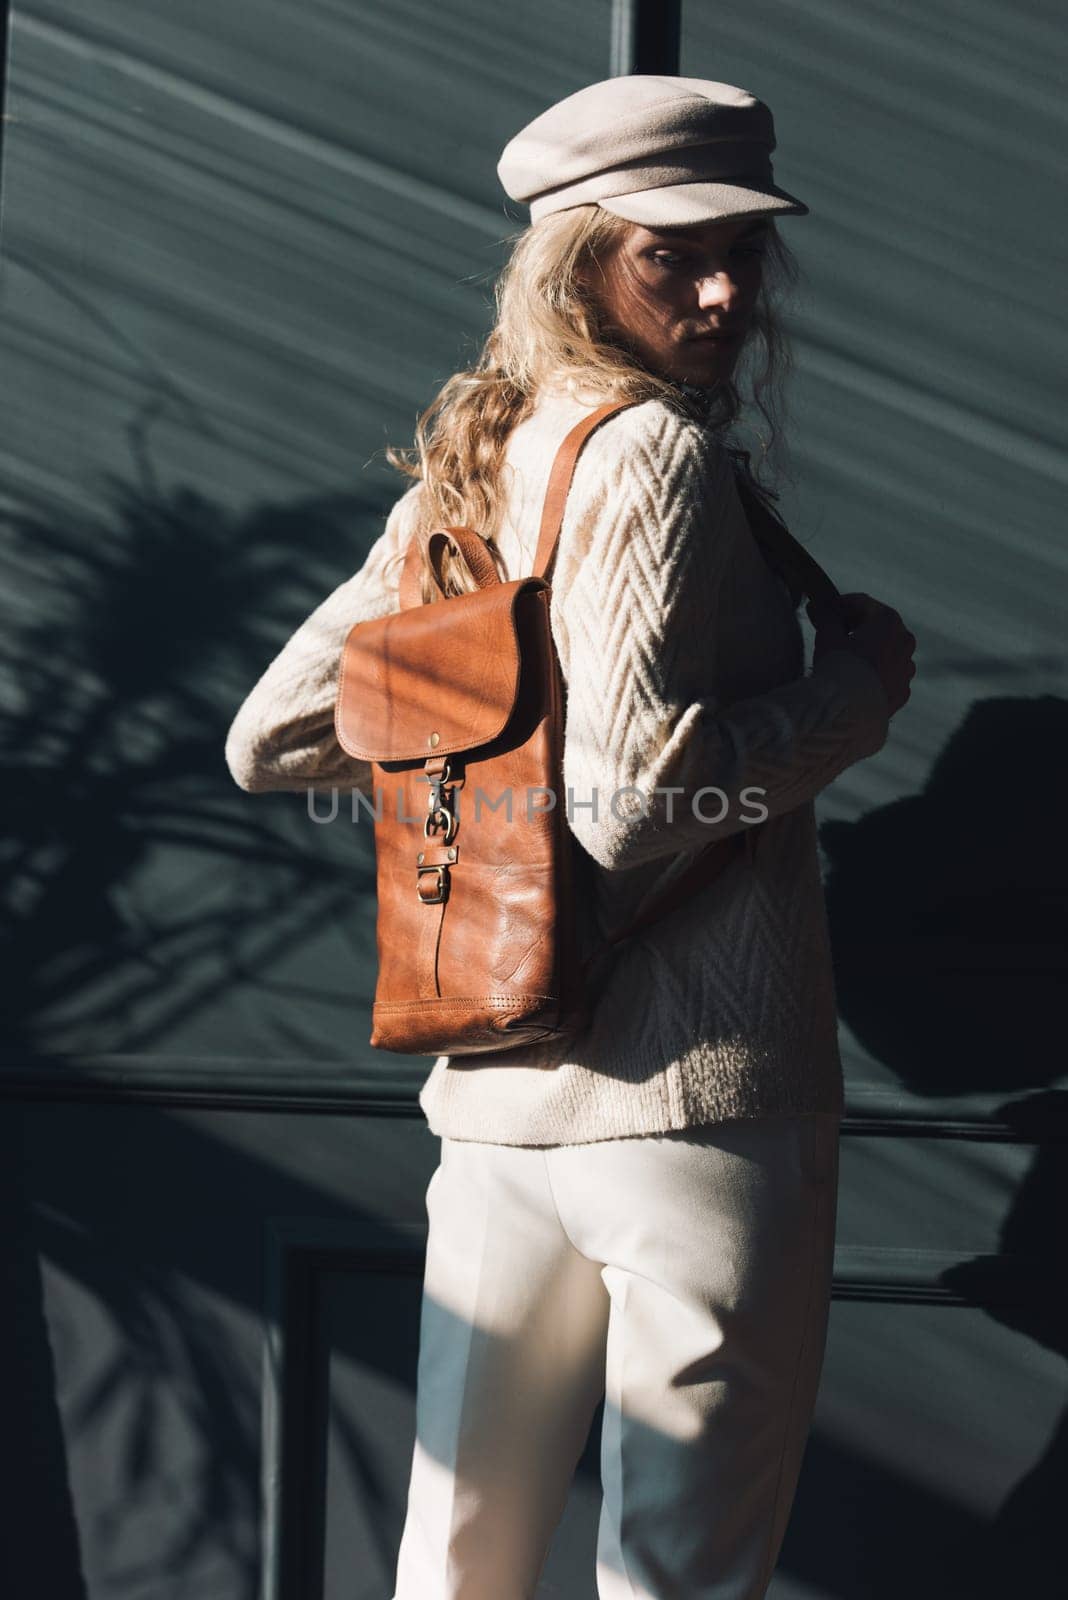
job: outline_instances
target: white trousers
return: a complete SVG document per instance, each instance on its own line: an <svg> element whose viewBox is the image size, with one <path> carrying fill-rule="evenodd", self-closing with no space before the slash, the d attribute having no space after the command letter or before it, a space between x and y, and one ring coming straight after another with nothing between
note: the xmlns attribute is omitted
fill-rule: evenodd
<svg viewBox="0 0 1068 1600"><path fill-rule="evenodd" d="M429 1231L422 1306L414 1452L394 1600L531 1600L598 1402L605 1399L600 1451L602 1498L596 1564L599 1600L758 1600L766 1593L791 1508L821 1372L829 1306L838 1180L838 1117L817 1114L738 1120L673 1133L556 1147L507 1146L445 1139L426 1194Z"/></svg>

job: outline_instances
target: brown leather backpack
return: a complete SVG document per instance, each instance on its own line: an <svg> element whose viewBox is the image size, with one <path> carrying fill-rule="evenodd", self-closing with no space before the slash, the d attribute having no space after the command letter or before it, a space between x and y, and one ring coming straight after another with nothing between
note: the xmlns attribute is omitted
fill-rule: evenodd
<svg viewBox="0 0 1068 1600"><path fill-rule="evenodd" d="M550 572L575 463L586 439L600 422L637 400L605 403L577 423L560 446L548 481L532 576L502 582L482 536L465 527L434 530L425 544L440 589L442 550L451 540L479 586L474 592L421 601L421 542L413 539L401 573L398 612L353 626L344 643L335 708L336 737L347 754L371 763L376 856L378 973L369 1043L376 1048L418 1055L461 1055L500 1050L571 1036L589 1021L589 970L613 946L671 911L752 848L760 823L708 845L685 872L624 928L579 963L576 896L579 870L587 860L568 824L562 784L564 685L550 630ZM828 577L739 480L753 533L791 569L799 591L824 598L838 594Z"/></svg>

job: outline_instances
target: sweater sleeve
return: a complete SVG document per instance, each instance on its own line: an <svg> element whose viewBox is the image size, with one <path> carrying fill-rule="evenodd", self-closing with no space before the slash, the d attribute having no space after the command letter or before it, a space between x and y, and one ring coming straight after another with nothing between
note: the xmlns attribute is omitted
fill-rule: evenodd
<svg viewBox="0 0 1068 1600"><path fill-rule="evenodd" d="M259 679L237 711L225 741L225 761L236 784L250 793L338 786L371 792L371 764L349 756L337 742L334 726L334 708L343 642L351 626L397 610L400 571L413 520L411 515L419 488L417 482L396 502L360 570L330 593L296 630Z"/></svg>
<svg viewBox="0 0 1068 1600"><path fill-rule="evenodd" d="M554 632L567 686L563 778L569 825L586 851L606 869L623 869L697 848L767 817L777 817L816 795L846 767L882 748L888 733L888 700L875 667L847 649L828 652L810 674L750 697L725 703L716 695L717 620L727 602L723 584L737 550L739 508L728 455L710 433L659 401L650 401L609 418L588 440L577 465L560 538L554 587Z"/></svg>

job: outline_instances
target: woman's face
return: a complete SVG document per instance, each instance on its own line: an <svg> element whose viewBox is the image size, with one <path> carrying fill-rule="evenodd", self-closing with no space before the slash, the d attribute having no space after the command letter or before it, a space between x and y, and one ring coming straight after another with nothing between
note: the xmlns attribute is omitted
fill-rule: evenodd
<svg viewBox="0 0 1068 1600"><path fill-rule="evenodd" d="M659 375L705 387L729 376L749 329L761 283L769 219L760 217L681 228L651 229L635 223L612 250L601 257L601 272L594 271L592 281L612 337L631 349L645 366Z"/></svg>

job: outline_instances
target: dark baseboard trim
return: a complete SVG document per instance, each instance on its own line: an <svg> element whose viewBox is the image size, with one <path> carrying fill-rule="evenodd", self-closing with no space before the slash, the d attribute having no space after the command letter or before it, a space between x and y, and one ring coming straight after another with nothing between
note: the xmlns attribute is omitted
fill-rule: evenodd
<svg viewBox="0 0 1068 1600"><path fill-rule="evenodd" d="M845 1110L841 1126L842 1136L895 1136L974 1140L1010 1143L1049 1144L1068 1140L1068 1089L1034 1089L1012 1096L1003 1092L927 1095L897 1087L860 1081L847 1083Z"/></svg>
<svg viewBox="0 0 1068 1600"><path fill-rule="evenodd" d="M997 1309L1025 1308L1057 1310L1058 1319L1063 1318L1065 1294L1050 1263L1004 1254L967 1255L954 1251L906 1247L850 1246L836 1244L832 1296L835 1300L878 1302L898 1305L921 1304Z"/></svg>
<svg viewBox="0 0 1068 1600"><path fill-rule="evenodd" d="M80 1056L0 1057L0 1099L143 1103L180 1107L260 1110L286 1112L422 1118L417 1096L431 1063L411 1064L407 1058L398 1058L396 1068L374 1064L275 1058L165 1056L140 1054L99 1054Z"/></svg>
<svg viewBox="0 0 1068 1600"><path fill-rule="evenodd" d="M257 1110L287 1114L313 1114L422 1119L417 1096L432 1063L399 1056L394 1066L364 1059L352 1063L271 1058L159 1056L143 1054L99 1054L91 1055L0 1057L0 1100L143 1104L188 1108ZM1008 1098L1000 1092L929 1096L877 1083L848 1083L842 1136L894 1136L1046 1144L1068 1140L1068 1091L1044 1090Z"/></svg>

